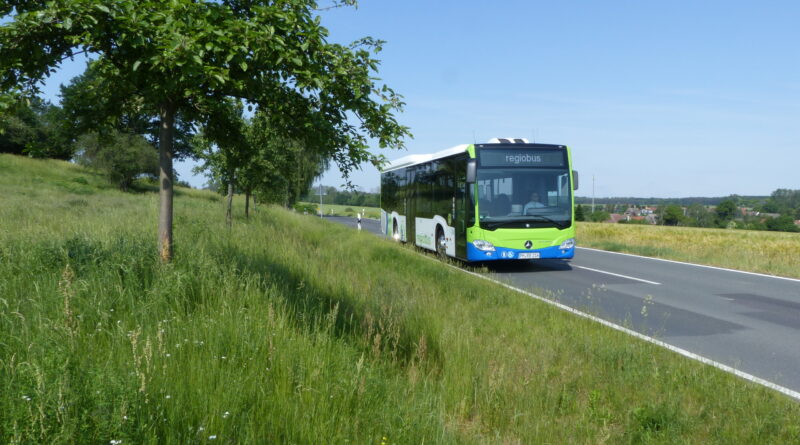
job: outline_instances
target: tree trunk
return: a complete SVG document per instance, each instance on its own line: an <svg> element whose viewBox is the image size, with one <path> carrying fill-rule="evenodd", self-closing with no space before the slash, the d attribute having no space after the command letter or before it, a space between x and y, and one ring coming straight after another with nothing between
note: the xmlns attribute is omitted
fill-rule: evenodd
<svg viewBox="0 0 800 445"><path fill-rule="evenodd" d="M249 218L249 206L251 193L249 189L248 188L245 192L245 215L248 220Z"/></svg>
<svg viewBox="0 0 800 445"><path fill-rule="evenodd" d="M159 247L161 262L166 263L173 259L173 234L172 230L173 216L173 143L175 108L173 104L166 102L160 106L159 155L159 195L160 201L158 230L159 234Z"/></svg>
<svg viewBox="0 0 800 445"><path fill-rule="evenodd" d="M229 230L232 226L232 205L234 189L234 176L232 172L229 176L228 187L227 199L226 210L226 223Z"/></svg>

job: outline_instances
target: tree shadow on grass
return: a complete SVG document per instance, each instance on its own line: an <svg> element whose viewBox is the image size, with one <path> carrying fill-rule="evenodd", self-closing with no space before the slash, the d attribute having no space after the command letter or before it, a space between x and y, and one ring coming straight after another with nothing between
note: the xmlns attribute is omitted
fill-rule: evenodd
<svg viewBox="0 0 800 445"><path fill-rule="evenodd" d="M265 285L274 285L284 296L288 307L296 315L295 320L311 333L325 327L320 324L332 323L332 334L352 344L369 354L386 358L402 367L421 364L431 371L439 370L442 358L441 351L436 339L422 327L411 327L403 313L394 313L376 304L360 303L357 296L349 295L347 290L323 288L313 283L308 276L275 261L266 254L245 253L233 246L229 245L219 248L217 260L242 272L257 274L265 279Z"/></svg>

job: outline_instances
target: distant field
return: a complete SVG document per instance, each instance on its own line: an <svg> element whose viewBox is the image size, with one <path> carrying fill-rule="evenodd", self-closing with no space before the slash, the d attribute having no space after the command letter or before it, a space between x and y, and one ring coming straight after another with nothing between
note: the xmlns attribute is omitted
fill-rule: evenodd
<svg viewBox="0 0 800 445"><path fill-rule="evenodd" d="M408 444L737 443L800 443L800 404L779 394L436 262L407 247L322 219L263 205L246 221L239 196L232 230L225 227L223 200L213 193L181 189L175 200L176 260L165 266L158 261L156 238L157 194L150 192L120 193L91 172L67 163L0 155L0 443L299 443Z"/></svg>
<svg viewBox="0 0 800 445"><path fill-rule="evenodd" d="M691 228L687 227L675 227L613 224L580 222L578 226L577 240L580 246L715 266L795 278L800 278L800 233Z"/></svg>

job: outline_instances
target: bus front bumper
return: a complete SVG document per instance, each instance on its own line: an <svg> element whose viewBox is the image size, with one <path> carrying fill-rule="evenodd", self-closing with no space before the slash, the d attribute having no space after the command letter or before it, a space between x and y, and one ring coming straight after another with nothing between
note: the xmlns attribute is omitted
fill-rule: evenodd
<svg viewBox="0 0 800 445"><path fill-rule="evenodd" d="M488 251L480 250L471 243L467 243L467 261L483 261L533 259L570 259L574 257L574 247L567 249L561 249L560 246L553 246L541 249L525 250L507 248L495 246L495 251Z"/></svg>

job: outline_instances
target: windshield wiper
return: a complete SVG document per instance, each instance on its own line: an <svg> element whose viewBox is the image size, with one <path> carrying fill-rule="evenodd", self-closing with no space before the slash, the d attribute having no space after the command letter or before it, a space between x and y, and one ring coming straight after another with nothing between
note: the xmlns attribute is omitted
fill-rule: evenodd
<svg viewBox="0 0 800 445"><path fill-rule="evenodd" d="M525 215L533 218L537 218L541 221L545 221L551 223L557 227L558 228L563 230L564 229L568 227L568 224L559 222L550 218L546 216L540 215Z"/></svg>
<svg viewBox="0 0 800 445"><path fill-rule="evenodd" d="M536 221L544 221L552 224L559 229L564 229L568 227L568 223L562 223L542 215L526 215L525 219L510 220L493 222L491 221L485 221L481 222L486 226L486 228L491 230L510 225L519 227L524 224L531 222L530 219L534 219Z"/></svg>
<svg viewBox="0 0 800 445"><path fill-rule="evenodd" d="M502 227L507 225L511 225L520 224L521 221L517 220L508 220L510 221L490 222L484 222L485 225L486 223L487 228L494 229Z"/></svg>

